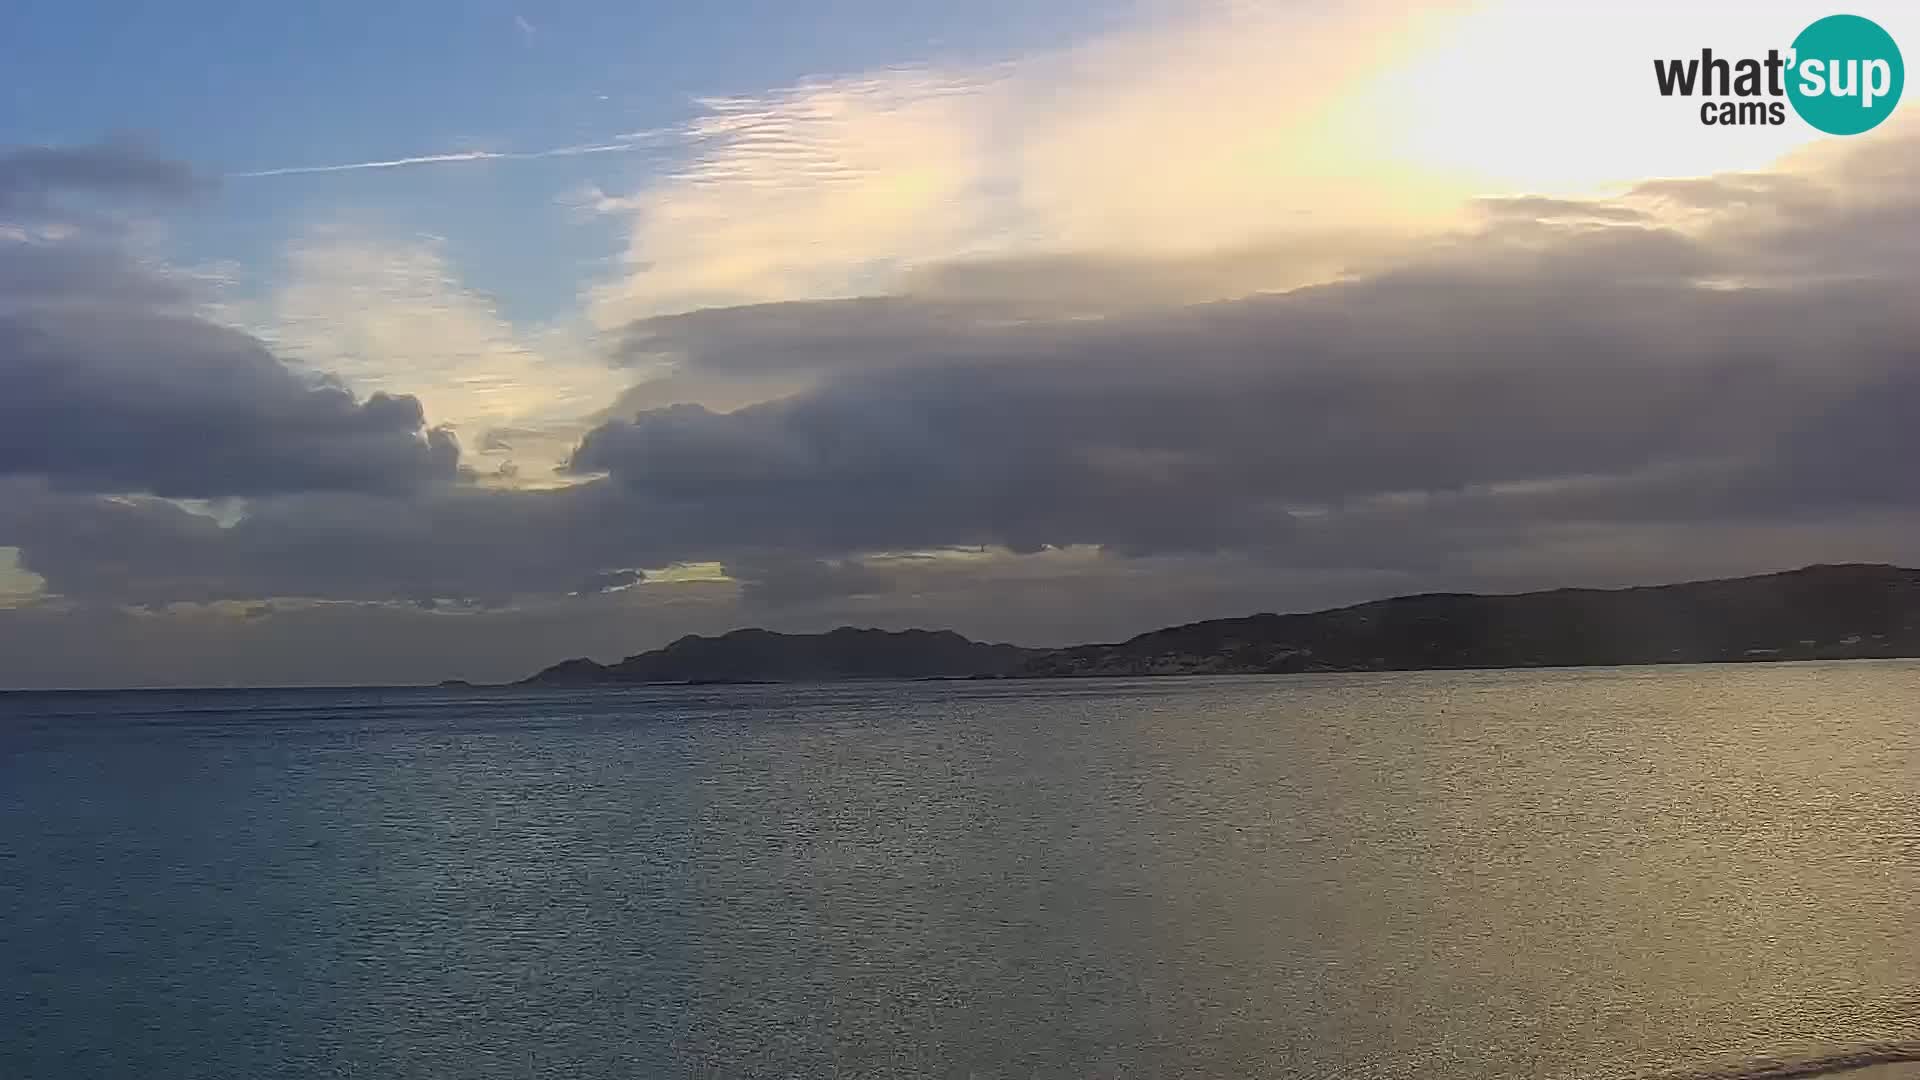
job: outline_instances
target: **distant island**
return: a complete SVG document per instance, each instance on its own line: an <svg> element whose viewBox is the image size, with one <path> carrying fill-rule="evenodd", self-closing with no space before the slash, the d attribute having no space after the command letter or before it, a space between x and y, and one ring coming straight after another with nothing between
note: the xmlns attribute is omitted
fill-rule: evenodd
<svg viewBox="0 0 1920 1080"><path fill-rule="evenodd" d="M1010 645L977 643L951 631L910 630L897 632L843 627L824 634L790 635L759 629L736 630L719 637L686 636L662 648L606 665L584 658L564 661L523 680L523 684L559 685L613 683L710 683L825 681L863 679L956 678L1011 675L1040 652Z"/></svg>
<svg viewBox="0 0 1920 1080"><path fill-rule="evenodd" d="M1618 589L1567 589L1503 595L1441 593L1406 596L1317 612L1211 620L1157 630L1117 643L1041 649L974 642L952 631L839 629L824 634L788 635L753 628L714 638L690 636L610 665L574 658L524 679L522 685L831 681L861 679L1093 677L1592 666L1920 657L1920 570L1850 563L1740 578Z"/></svg>

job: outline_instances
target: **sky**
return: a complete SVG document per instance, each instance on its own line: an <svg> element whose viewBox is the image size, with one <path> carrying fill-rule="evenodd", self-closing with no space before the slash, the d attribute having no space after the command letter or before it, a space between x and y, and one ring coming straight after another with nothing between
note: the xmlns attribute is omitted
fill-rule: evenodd
<svg viewBox="0 0 1920 1080"><path fill-rule="evenodd" d="M1415 591L1626 585L1857 561L1920 564L1920 310L1920 114L1908 103L1868 134L1827 137L1788 110L1782 125L1702 126L1696 100L1660 96L1654 58L1765 55L1832 10L1816 4L1353 3L850 0L272 5L14 1L0 33L0 686L277 685L509 680L571 655L613 660L694 632L926 626L1036 646L1120 638L1177 621L1329 606ZM1920 41L1920 12L1882 2L1852 5L1906 44Z"/></svg>

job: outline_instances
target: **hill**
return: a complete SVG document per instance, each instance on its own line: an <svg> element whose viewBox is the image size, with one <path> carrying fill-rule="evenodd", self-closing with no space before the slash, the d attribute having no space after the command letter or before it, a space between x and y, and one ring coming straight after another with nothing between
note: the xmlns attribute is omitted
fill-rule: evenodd
<svg viewBox="0 0 1920 1080"><path fill-rule="evenodd" d="M685 636L662 648L604 666L586 658L561 662L523 680L523 684L547 685L624 683L738 682L953 677L1008 674L1035 653L1015 646L974 642L952 631L909 630L897 632L843 627L825 634L789 635L758 629L735 630L719 637Z"/></svg>
<svg viewBox="0 0 1920 1080"><path fill-rule="evenodd" d="M1613 590L1569 589L1503 595L1422 593L1313 613L1254 615L1165 628L1116 643L1043 650L974 642L952 631L840 629L825 634L791 635L750 628L712 638L690 636L608 666L580 658L553 665L522 682L537 685L845 680L886 678L1118 676L1535 667L1920 657L1920 571L1886 565L1823 565L1769 575Z"/></svg>
<svg viewBox="0 0 1920 1080"><path fill-rule="evenodd" d="M1030 659L1015 674L1025 677L1192 674L1658 664L1920 656L1920 571L1878 565L1836 565L1742 578L1612 590L1568 589L1508 595L1434 594L1407 596L1314 613L1213 620L1154 631L1117 644L1086 645L1049 652Z"/></svg>

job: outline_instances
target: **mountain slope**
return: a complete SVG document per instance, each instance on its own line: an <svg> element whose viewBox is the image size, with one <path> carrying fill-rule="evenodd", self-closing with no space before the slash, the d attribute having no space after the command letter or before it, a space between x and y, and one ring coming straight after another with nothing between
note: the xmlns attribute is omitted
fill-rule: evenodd
<svg viewBox="0 0 1920 1080"><path fill-rule="evenodd" d="M608 666L585 659L565 660L523 681L539 685L732 681L821 681L870 678L1111 676L1613 665L1825 659L1920 657L1920 571L1886 565L1828 565L1752 577L1611 590L1568 589L1508 595L1430 594L1400 597L1321 612L1214 620L1156 630L1117 644L1095 644L1048 651L973 642L951 631L838 629L826 634L788 635L757 629L737 630L716 638L690 636Z"/></svg>
<svg viewBox="0 0 1920 1080"><path fill-rule="evenodd" d="M1920 571L1875 565L1838 565L1744 578L1614 590L1567 589L1512 595L1434 594L1402 597L1316 613L1215 620L1154 631L1117 644L1079 646L1041 654L1015 672L1024 677L1526 667L1920 656Z"/></svg>
<svg viewBox="0 0 1920 1080"><path fill-rule="evenodd" d="M543 685L728 681L822 681L848 679L955 677L1008 674L1034 653L1016 646L976 643L951 631L910 630L898 632L843 627L825 634L789 635L758 629L736 630L716 638L688 635L662 648L605 666L586 659L569 660L545 669L522 682Z"/></svg>

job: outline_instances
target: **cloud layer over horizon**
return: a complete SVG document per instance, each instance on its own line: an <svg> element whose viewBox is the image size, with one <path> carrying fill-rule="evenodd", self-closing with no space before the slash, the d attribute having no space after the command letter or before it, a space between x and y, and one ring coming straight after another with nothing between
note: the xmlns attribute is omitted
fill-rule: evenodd
<svg viewBox="0 0 1920 1080"><path fill-rule="evenodd" d="M1125 636L1169 621L1321 606L1425 589L1608 585L1779 569L1814 561L1920 561L1920 124L1811 145L1764 169L1643 179L1603 193L1433 191L1376 216L1325 205L1306 223L1225 182L1227 164L1301 136L1290 127L1255 140L1231 114L1194 132L1165 194L1102 175L1124 133L1168 129L1147 98L1063 70L1115 71L1125 38L1052 59L1045 75L1100 104L1012 108L1039 69L882 74L710 106L688 167L631 194L595 196L627 238L618 273L584 291L576 318L530 330L458 278L444 242L320 228L301 233L278 288L242 304L217 274L167 261L150 222L186 201L221 198L190 169L129 142L0 150L0 541L32 588L0 588L0 684L81 680L94 662L106 681L339 681L510 677L577 652L621 656L691 630L927 625L1031 645ZM1213 24L1192 26L1187 58L1154 70L1153 87L1209 67L1216 90L1254 78L1254 57ZM988 197L997 177L1021 186L1014 202ZM1039 134L993 133L1021 114ZM1330 200L1320 179L1289 192ZM342 632L362 642L320 657Z"/></svg>

